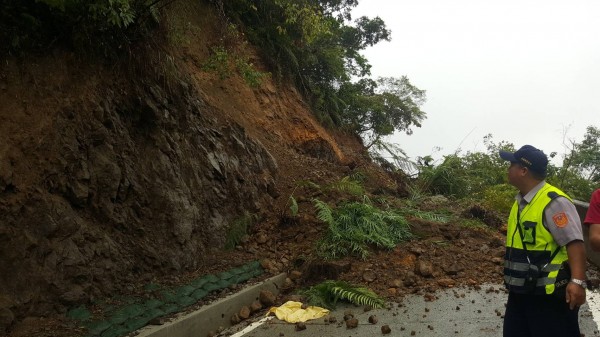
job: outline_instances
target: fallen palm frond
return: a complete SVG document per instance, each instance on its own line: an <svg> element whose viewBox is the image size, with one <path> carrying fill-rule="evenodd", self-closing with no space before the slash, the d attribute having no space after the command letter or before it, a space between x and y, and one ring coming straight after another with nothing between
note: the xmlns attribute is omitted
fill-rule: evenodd
<svg viewBox="0 0 600 337"><path fill-rule="evenodd" d="M429 212L413 209L402 209L401 213L406 215L410 215L417 218L430 221L441 223L447 223L450 219L451 218L447 215L438 213Z"/></svg>
<svg viewBox="0 0 600 337"><path fill-rule="evenodd" d="M380 297L368 288L355 286L349 284L343 281L339 281L327 280L308 289L302 292L302 295L306 296L307 302L311 305L318 306L330 309L335 309L337 302L341 299L356 305L366 305L375 308L380 308L384 307L385 303L384 299Z"/></svg>

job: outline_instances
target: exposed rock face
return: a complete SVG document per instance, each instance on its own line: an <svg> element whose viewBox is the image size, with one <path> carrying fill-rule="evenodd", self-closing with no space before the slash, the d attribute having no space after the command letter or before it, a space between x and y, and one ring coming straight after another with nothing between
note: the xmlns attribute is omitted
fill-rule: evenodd
<svg viewBox="0 0 600 337"><path fill-rule="evenodd" d="M0 257L0 289L14 302L17 309L4 307L3 321L12 321L12 309L30 315L65 310L59 305L70 306L117 289L128 282L151 276L151 272L198 268L204 254L214 248L222 248L229 225L245 211L253 212L270 205L276 192L275 183L278 167L274 158L257 139L250 137L240 125L211 118L210 108L183 85L174 102L158 85L147 87L133 87L129 93L106 90L106 95L91 101L62 104L47 126L37 135L15 136L13 145L0 147Z"/></svg>

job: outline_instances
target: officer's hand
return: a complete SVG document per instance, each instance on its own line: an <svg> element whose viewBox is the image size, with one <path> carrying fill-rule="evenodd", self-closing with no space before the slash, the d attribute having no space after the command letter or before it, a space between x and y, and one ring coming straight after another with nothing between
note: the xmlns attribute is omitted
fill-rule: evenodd
<svg viewBox="0 0 600 337"><path fill-rule="evenodd" d="M572 282L569 282L566 289L566 302L568 303L571 310L584 304L586 300L585 295L585 289L579 285Z"/></svg>

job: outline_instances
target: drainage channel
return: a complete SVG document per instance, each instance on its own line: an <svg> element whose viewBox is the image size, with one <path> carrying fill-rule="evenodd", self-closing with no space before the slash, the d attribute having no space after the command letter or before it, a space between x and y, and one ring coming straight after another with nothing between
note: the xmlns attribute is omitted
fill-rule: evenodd
<svg viewBox="0 0 600 337"><path fill-rule="evenodd" d="M197 311L177 317L173 320L163 325L157 326L148 326L137 331L136 336L143 337L207 337L211 331L216 331L231 326L230 320L232 316L239 311L242 306L246 306L259 298L260 292L264 290L269 291L276 295L287 277L287 273L282 273L259 283L248 287L241 291L206 306Z"/></svg>

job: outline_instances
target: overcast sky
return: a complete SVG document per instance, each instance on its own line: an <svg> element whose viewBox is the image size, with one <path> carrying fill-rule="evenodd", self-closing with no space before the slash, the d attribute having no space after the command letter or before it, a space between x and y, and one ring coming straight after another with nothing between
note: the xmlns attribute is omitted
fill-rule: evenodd
<svg viewBox="0 0 600 337"><path fill-rule="evenodd" d="M433 154L437 158L461 149L463 154L467 151L484 151L483 136L491 132L496 143L503 140L513 143L517 148L525 144L533 144L548 153L555 151L564 155L563 138L581 141L588 125L600 126L600 0L514 0L492 1L470 0L361 0L352 16L381 17L392 32L392 42L381 42L363 53L372 65L372 77L406 75L414 85L427 91L427 102L422 108L428 115L421 128L415 128L413 136L398 135L391 138L412 158ZM437 153L435 147L442 147Z"/></svg>

